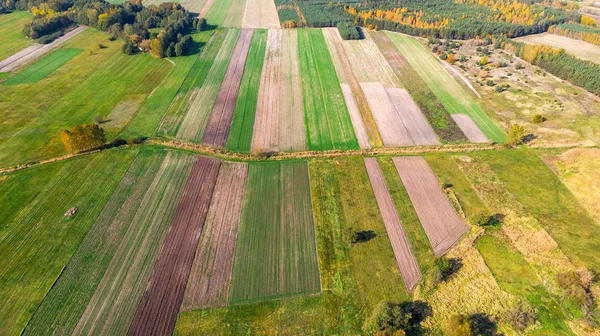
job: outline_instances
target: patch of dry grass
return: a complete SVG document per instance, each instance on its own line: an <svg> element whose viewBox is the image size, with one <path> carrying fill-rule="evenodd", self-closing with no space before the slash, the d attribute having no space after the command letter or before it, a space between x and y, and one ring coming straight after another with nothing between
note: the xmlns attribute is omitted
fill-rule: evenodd
<svg viewBox="0 0 600 336"><path fill-rule="evenodd" d="M600 223L600 188L600 179L597 178L600 171L600 149L593 148L587 149L573 149L568 151L561 155L556 163L559 171L559 176L564 183L580 202L590 213L595 220Z"/></svg>

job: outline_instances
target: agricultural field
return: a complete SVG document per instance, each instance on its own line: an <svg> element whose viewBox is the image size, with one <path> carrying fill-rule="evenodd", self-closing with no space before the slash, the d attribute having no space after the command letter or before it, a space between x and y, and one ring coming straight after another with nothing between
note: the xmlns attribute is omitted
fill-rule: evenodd
<svg viewBox="0 0 600 336"><path fill-rule="evenodd" d="M281 28L277 10L274 1L266 0L246 0L242 24L243 28L275 29Z"/></svg>
<svg viewBox="0 0 600 336"><path fill-rule="evenodd" d="M83 49L59 49L48 56L37 62L21 72L3 82L2 85L35 84L50 74L64 64L80 53Z"/></svg>
<svg viewBox="0 0 600 336"><path fill-rule="evenodd" d="M600 47L591 43L559 35L548 33L541 33L543 34L530 35L517 38L514 40L529 44L542 45L546 45L558 48L564 49L569 53L579 58L592 61L600 64Z"/></svg>
<svg viewBox="0 0 600 336"><path fill-rule="evenodd" d="M2 47L0 50L0 62L19 51L24 49L30 45L31 41L21 34L22 26L31 20L31 14L27 12L17 12L13 13L0 15L0 44Z"/></svg>

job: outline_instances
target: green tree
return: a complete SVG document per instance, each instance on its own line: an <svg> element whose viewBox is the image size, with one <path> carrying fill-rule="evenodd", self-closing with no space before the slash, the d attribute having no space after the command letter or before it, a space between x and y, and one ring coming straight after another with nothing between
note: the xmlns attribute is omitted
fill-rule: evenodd
<svg viewBox="0 0 600 336"><path fill-rule="evenodd" d="M525 136L525 130L523 126L517 124L513 124L510 129L507 137L506 144L513 146L518 146L516 145L522 144Z"/></svg>
<svg viewBox="0 0 600 336"><path fill-rule="evenodd" d="M197 23L196 28L198 31L204 31L206 30L208 26L207 22L205 18L200 18Z"/></svg>
<svg viewBox="0 0 600 336"><path fill-rule="evenodd" d="M164 57L164 51L162 41L160 38L155 38L151 40L150 45L150 50L151 54L155 56L155 57L162 58Z"/></svg>

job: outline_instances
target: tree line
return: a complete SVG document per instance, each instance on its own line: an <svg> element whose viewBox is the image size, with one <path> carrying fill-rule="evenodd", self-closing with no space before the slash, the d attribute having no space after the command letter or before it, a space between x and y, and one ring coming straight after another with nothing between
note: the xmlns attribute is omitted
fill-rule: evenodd
<svg viewBox="0 0 600 336"><path fill-rule="evenodd" d="M566 23L559 25L550 27L548 32L554 34L568 37L585 41L600 46L600 28L597 28L578 24L572 23Z"/></svg>

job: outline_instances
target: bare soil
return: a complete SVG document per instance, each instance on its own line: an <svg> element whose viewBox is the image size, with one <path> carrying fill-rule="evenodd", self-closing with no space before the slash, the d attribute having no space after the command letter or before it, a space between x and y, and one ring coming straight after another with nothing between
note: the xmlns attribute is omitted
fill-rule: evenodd
<svg viewBox="0 0 600 336"><path fill-rule="evenodd" d="M199 240L215 186L221 160L202 156L196 158L168 233L165 238L151 277L128 333L130 335L171 335L173 331L181 304Z"/></svg>
<svg viewBox="0 0 600 336"><path fill-rule="evenodd" d="M341 84L341 87L348 110L352 121L353 127L355 131L359 145L361 149L366 149L371 148L368 135L363 122L358 105L352 91L351 87L347 84Z"/></svg>
<svg viewBox="0 0 600 336"><path fill-rule="evenodd" d="M218 178L205 226L196 254L188 282L182 306L182 311L214 307L226 306L228 302L234 257L241 214L248 167L246 163L223 163L220 169Z"/></svg>
<svg viewBox="0 0 600 336"><path fill-rule="evenodd" d="M422 276L415 258L403 228L402 223L388 189L383 175L376 158L365 158L364 160L372 187L391 243L404 283L408 291L412 290Z"/></svg>
<svg viewBox="0 0 600 336"><path fill-rule="evenodd" d="M231 125L240 88L241 81L253 34L253 29L243 29L239 37L219 92L214 106L205 129L201 143L205 145L223 148L225 146Z"/></svg>
<svg viewBox="0 0 600 336"><path fill-rule="evenodd" d="M280 29L280 24L278 14L273 0L247 0L242 25L243 28L272 29Z"/></svg>
<svg viewBox="0 0 600 336"><path fill-rule="evenodd" d="M415 103L406 89L388 88L387 92L398 114L407 128L408 134L415 145L439 145L440 143L433 130L427 121L419 108Z"/></svg>
<svg viewBox="0 0 600 336"><path fill-rule="evenodd" d="M440 184L436 177L424 158L420 157L394 157L393 161L412 202L414 208L427 235L436 256L443 255L460 239L462 235L468 231L468 227L458 215L442 191Z"/></svg>
<svg viewBox="0 0 600 336"><path fill-rule="evenodd" d="M450 116L455 120L455 121L459 127L463 132L470 142L475 143L489 143L490 141L477 126L471 119L468 115L464 114L454 114Z"/></svg>

